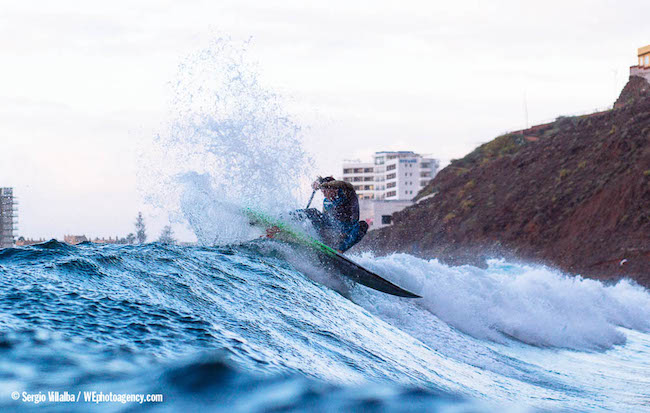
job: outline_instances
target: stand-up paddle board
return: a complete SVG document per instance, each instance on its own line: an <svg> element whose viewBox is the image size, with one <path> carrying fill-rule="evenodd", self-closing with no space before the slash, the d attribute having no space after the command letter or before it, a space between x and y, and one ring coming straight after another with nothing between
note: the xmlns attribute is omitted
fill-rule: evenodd
<svg viewBox="0 0 650 413"><path fill-rule="evenodd" d="M421 297L398 286L357 264L334 249L308 235L297 230L286 223L268 216L265 214L249 209L244 209L252 224L264 228L271 228L275 227L280 231L273 237L281 241L302 245L316 251L339 271L345 276L353 281L378 291L397 296L411 298L421 298Z"/></svg>

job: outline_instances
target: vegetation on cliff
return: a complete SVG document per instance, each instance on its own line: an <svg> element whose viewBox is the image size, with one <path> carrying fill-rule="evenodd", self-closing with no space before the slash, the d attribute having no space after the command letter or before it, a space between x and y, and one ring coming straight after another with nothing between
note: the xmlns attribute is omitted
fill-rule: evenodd
<svg viewBox="0 0 650 413"><path fill-rule="evenodd" d="M400 251L443 260L452 264L479 263L486 258L503 256L547 264L588 277L611 279L629 276L646 286L650 285L650 99L646 99L646 91L650 86L642 78L632 78L621 94L615 109L585 116L558 118L555 122L501 136L481 146L462 159L455 160L417 195L422 201L394 215L392 226L371 232L357 249L371 249L380 254Z"/></svg>

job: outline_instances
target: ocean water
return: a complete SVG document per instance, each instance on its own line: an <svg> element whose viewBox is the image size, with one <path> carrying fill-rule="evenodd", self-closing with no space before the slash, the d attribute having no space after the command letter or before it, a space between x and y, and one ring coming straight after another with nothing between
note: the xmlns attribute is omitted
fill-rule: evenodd
<svg viewBox="0 0 650 413"><path fill-rule="evenodd" d="M424 297L416 300L390 296L350 282L337 273L327 273L297 251L275 241L256 241L226 246L206 247L150 244L129 246L85 244L71 246L54 240L40 245L0 250L0 410L39 409L66 411L153 409L167 411L207 409L217 411L319 410L444 411L650 411L650 292L625 280L614 285L566 276L546 268L492 261L487 269L449 266L401 254L384 257L358 256L352 259ZM113 402L95 404L83 400L83 392L163 394L163 402L140 404ZM65 403L23 401L22 395L55 392L81 395L82 401ZM13 391L22 397L13 401Z"/></svg>
<svg viewBox="0 0 650 413"><path fill-rule="evenodd" d="M258 66L248 58L249 41L241 44L225 38L189 55L181 64L173 88L169 119L141 150L139 181L144 200L178 228L182 222L195 236L200 246L65 244L55 241L28 247L0 250L0 410L115 411L146 409L164 411L411 411L472 412L585 411L650 412L650 292L625 280L613 285L568 276L540 266L491 261L487 270L470 266L453 267L403 254L384 257L352 256L353 260L424 298L413 300L389 296L350 282L340 274L323 268L314 257L275 241L260 241L240 209L249 206L273 215L303 207L310 194L309 177L334 171L315 171L310 155L303 149L302 125L285 110L283 99L262 83ZM163 395L163 401L138 404L114 397L129 394ZM115 401L96 403L98 394Z"/></svg>

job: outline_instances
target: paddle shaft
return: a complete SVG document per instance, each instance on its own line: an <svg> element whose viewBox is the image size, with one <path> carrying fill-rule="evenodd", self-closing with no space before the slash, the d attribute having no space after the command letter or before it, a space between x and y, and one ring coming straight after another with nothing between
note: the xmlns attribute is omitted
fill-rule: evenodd
<svg viewBox="0 0 650 413"><path fill-rule="evenodd" d="M307 205L305 209L308 209L312 201L317 190L313 190L313 191Z"/></svg>

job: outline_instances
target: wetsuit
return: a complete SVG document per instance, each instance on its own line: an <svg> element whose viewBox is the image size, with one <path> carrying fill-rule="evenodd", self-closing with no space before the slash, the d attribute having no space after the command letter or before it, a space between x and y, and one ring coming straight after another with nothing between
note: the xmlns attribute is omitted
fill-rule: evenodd
<svg viewBox="0 0 650 413"><path fill-rule="evenodd" d="M318 230L324 243L340 251L345 251L361 240L367 231L369 225L364 221L359 222L359 205L358 198L353 186L349 183L335 180L323 183L320 188L336 189L336 195L331 199L325 198L323 202L323 211L322 215L317 209L311 209L304 211L307 216L312 222L313 226Z"/></svg>

